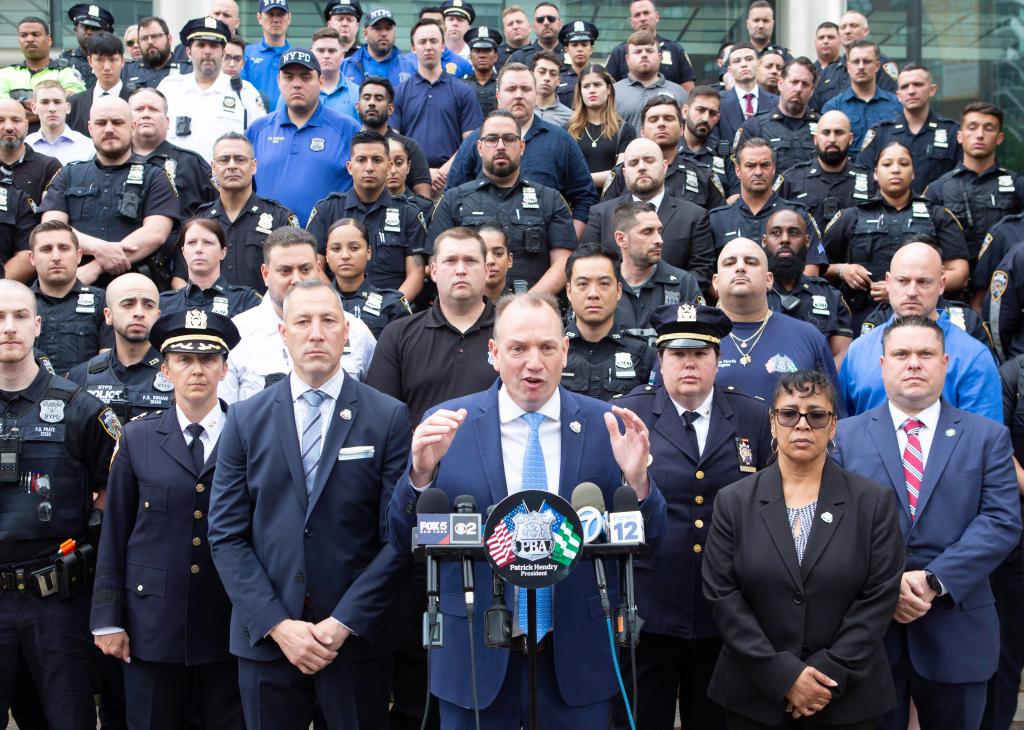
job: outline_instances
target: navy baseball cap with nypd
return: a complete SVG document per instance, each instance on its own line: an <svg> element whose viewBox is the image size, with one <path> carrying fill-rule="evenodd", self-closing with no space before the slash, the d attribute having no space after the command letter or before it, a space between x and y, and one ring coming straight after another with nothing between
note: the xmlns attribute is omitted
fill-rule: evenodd
<svg viewBox="0 0 1024 730"><path fill-rule="evenodd" d="M279 9L290 13L287 0L259 0L258 7L258 12L266 12L273 9Z"/></svg>
<svg viewBox="0 0 1024 730"><path fill-rule="evenodd" d="M315 55L310 50L299 48L294 48L282 54L280 62L279 68L283 70L286 66L293 65L298 65L320 73L321 70L320 65Z"/></svg>

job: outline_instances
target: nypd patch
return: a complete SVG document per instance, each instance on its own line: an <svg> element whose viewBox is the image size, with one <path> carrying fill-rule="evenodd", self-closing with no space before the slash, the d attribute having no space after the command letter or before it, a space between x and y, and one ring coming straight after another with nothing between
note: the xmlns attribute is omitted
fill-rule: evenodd
<svg viewBox="0 0 1024 730"><path fill-rule="evenodd" d="M108 407L103 409L99 414L97 418L106 433L115 441L119 441L122 433L122 428L121 424L113 410Z"/></svg>
<svg viewBox="0 0 1024 730"><path fill-rule="evenodd" d="M1001 270L996 270L993 274L991 279L989 289L992 302L998 301L1005 291L1008 285L1008 276L1006 272Z"/></svg>

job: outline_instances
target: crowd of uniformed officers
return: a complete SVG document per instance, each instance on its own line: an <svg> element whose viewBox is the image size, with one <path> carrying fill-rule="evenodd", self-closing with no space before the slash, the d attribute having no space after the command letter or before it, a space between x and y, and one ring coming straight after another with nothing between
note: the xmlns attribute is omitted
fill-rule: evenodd
<svg viewBox="0 0 1024 730"><path fill-rule="evenodd" d="M549 465L568 458L554 431L516 431L519 413L537 411L553 421L580 396L621 418L627 443L649 449L644 510L660 539L637 569L637 603L644 625L622 695L575 695L560 663L545 676L543 728L605 718L610 728L697 728L816 727L1005 730L1013 720L1024 657L1021 496L1024 486L1024 177L999 164L1005 111L986 101L969 102L955 121L935 112L932 71L912 60L901 67L880 53L864 14L853 10L815 29L815 61L775 44L772 4L750 3L743 37L722 42L716 78L701 82L680 42L661 36L652 0L627 4L632 33L600 66L592 56L601 29L546 2L504 7L498 28L484 25L466 0L422 8L401 52L391 9L331 0L313 39L292 45L289 0L258 0L259 40L241 40L235 0L212 0L209 16L188 21L175 39L163 18L146 16L119 38L109 10L85 3L68 10L78 45L52 60L49 22L29 16L16 25L24 61L0 70L0 619L0 718L11 711L21 730L96 728L104 729L473 727L427 670L421 631L425 575L393 534L396 486L420 490L411 473L432 447L437 460L476 413L436 408L454 398L497 391L491 433L508 481L525 477L517 462L537 439ZM480 699L487 727L518 728L527 716L511 668L497 696ZM733 497L763 501L767 543L752 553L730 529L747 515ZM832 536L867 565L824 579ZM551 306L562 323L553 344L541 336ZM776 548L785 570L753 564ZM558 654L558 622L539 646ZM783 607L762 613L771 592L788 597ZM728 515L716 516L716 496L728 488ZM611 667L575 667L601 681ZM537 331L519 322L532 306Z"/></svg>

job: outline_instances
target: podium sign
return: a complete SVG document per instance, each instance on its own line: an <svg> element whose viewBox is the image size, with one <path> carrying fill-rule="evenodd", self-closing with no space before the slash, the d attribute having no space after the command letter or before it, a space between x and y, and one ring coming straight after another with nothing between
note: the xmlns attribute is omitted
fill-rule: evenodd
<svg viewBox="0 0 1024 730"><path fill-rule="evenodd" d="M581 556L583 544L583 531L580 519L570 503L556 494L538 490L527 490L510 495L497 504L487 519L484 531L485 554L494 572L508 583L521 588L540 588L554 585L568 576Z"/></svg>

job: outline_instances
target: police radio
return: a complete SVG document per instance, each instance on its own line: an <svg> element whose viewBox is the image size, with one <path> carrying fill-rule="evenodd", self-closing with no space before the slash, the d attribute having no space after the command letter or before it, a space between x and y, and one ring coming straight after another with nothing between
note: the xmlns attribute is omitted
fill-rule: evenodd
<svg viewBox="0 0 1024 730"><path fill-rule="evenodd" d="M13 427L10 432L0 437L0 483L17 483L20 477L19 472L20 451L21 441L19 435L19 429Z"/></svg>

